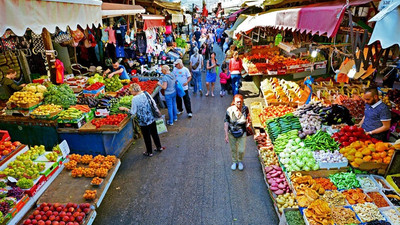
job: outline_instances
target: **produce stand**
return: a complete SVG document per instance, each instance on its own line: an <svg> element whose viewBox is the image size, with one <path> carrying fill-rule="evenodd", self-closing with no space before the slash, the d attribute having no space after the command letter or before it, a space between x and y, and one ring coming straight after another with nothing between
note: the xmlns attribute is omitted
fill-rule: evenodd
<svg viewBox="0 0 400 225"><path fill-rule="evenodd" d="M98 208L100 205L114 178L121 164L121 162L118 158L117 161L113 168L108 172L107 176L99 187L93 189L97 190L97 194L96 198L92 201L86 201L82 196L86 189L92 189L90 182L91 178L87 178L83 177L79 178L72 178L69 171L63 170L60 174L56 179L54 183L52 183L48 189L38 200L38 204L45 203L57 203L65 204L71 202L78 204L88 202Z"/></svg>
<svg viewBox="0 0 400 225"><path fill-rule="evenodd" d="M57 132L57 120L47 120L33 119L29 117L9 116L0 116L0 129L8 131L12 137L18 137L19 141L25 144L30 145L38 145L43 144L48 149L50 149L54 146L59 143L59 140Z"/></svg>
<svg viewBox="0 0 400 225"><path fill-rule="evenodd" d="M123 154L129 147L133 142L134 133L133 126L133 119L129 118L125 118L125 120L120 124L118 128L102 128L96 129L90 122L86 124L80 129L58 129L58 133L61 140L67 140L70 147L72 153L87 154L98 155L96 154L109 155L116 155L117 157Z"/></svg>

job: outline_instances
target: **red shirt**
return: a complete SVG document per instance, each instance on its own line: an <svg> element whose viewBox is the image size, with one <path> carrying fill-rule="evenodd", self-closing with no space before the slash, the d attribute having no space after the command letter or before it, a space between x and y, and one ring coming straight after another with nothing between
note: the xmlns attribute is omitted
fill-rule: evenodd
<svg viewBox="0 0 400 225"><path fill-rule="evenodd" d="M220 78L220 83L222 84L226 84L228 79L230 78L230 75L229 75L225 73L221 72L219 76Z"/></svg>
<svg viewBox="0 0 400 225"><path fill-rule="evenodd" d="M232 58L229 63L229 69L232 73L232 71L237 71L241 72L243 69L242 60L240 58L237 60L233 58Z"/></svg>

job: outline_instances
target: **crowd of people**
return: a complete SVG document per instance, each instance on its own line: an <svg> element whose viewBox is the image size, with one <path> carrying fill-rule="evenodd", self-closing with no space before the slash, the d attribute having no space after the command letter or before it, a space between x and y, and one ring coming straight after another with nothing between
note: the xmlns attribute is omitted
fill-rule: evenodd
<svg viewBox="0 0 400 225"><path fill-rule="evenodd" d="M212 23L210 22L205 22L194 28L190 40L190 57L188 67L186 67L181 59L175 60L172 71L168 65L161 66L162 77L157 84L161 87L161 92L164 96L168 112L167 125L171 126L178 120L178 116L184 112L183 107L184 105L188 118L193 118L190 95L198 95L203 96L203 76L205 77L206 97L210 96L214 98L215 84L219 77L220 87L220 98L228 94L233 94L233 100L230 107L227 109L224 121L224 127L225 141L230 144L233 164L231 166L231 170L243 170L244 166L242 161L245 151L247 129L247 125L249 120L249 109L244 105L243 96L239 94L243 67L242 62L236 49L229 39L224 35L225 25L221 22ZM120 108L137 116L144 139L147 151L142 153L146 156L153 157L153 151L159 151L164 150L157 132L156 121L161 115L154 101L149 94L142 91L139 86L134 84L130 89L132 95L134 95L131 109ZM221 48L223 55L223 60L219 62L214 48ZM114 73L118 73L120 68L115 66ZM156 147L154 150L152 148L151 137ZM190 92L189 86L194 86Z"/></svg>

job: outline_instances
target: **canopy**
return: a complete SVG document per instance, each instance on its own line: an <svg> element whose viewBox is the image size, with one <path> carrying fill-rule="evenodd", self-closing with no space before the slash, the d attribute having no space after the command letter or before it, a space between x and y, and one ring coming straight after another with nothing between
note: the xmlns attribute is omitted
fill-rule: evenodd
<svg viewBox="0 0 400 225"><path fill-rule="evenodd" d="M72 30L76 30L78 25L83 27L102 24L102 15L101 8L102 2L98 0L19 0L0 0L0 35L3 35L7 29L11 29L16 35L21 36L25 34L28 27L35 33L38 34L42 33L42 29L45 28L50 32L55 32L57 26L62 30L66 30L68 25Z"/></svg>
<svg viewBox="0 0 400 225"><path fill-rule="evenodd" d="M241 9L233 13L229 16L229 21L233 21L232 22L236 20L237 16L241 14L240 13L244 11L246 8L242 8L244 9Z"/></svg>
<svg viewBox="0 0 400 225"><path fill-rule="evenodd" d="M225 30L225 32L229 37L233 37L233 34L234 32L237 28L248 16L248 15L241 14L237 19L231 29L227 30Z"/></svg>
<svg viewBox="0 0 400 225"><path fill-rule="evenodd" d="M310 32L313 34L319 33L321 35L326 33L328 37L335 36L337 32L344 15L345 9L350 6L364 4L369 2L372 0L356 0L350 1L348 4L342 0L341 1L320 3L314 4L300 8L294 8L273 10L257 15L253 18L248 18L237 29L234 34L235 36L241 32L247 32L257 27L270 27L284 29L298 30L301 32Z"/></svg>
<svg viewBox="0 0 400 225"><path fill-rule="evenodd" d="M263 7L264 0L248 0L242 3L243 8L244 7L249 7L253 6L258 7Z"/></svg>
<svg viewBox="0 0 400 225"><path fill-rule="evenodd" d="M184 18L182 13L180 11L170 10L167 9L166 11L170 14L171 14L172 17L171 22L174 23L180 23L184 22Z"/></svg>
<svg viewBox="0 0 400 225"><path fill-rule="evenodd" d="M368 45L370 45L376 41L380 41L382 48L388 48L395 44L400 45L400 40L399 36L400 32L400 1L395 1L388 6L382 10L369 21L370 22L376 21L376 23Z"/></svg>
<svg viewBox="0 0 400 225"><path fill-rule="evenodd" d="M113 3L103 3L101 7L102 9L102 16L103 18L112 17L122 16L139 14L141 13L145 13L145 9L141 6L137 5L117 4Z"/></svg>
<svg viewBox="0 0 400 225"><path fill-rule="evenodd" d="M142 14L142 17L144 21L144 30L145 30L158 27L164 27L166 25L165 22L165 17L160 15L148 15Z"/></svg>

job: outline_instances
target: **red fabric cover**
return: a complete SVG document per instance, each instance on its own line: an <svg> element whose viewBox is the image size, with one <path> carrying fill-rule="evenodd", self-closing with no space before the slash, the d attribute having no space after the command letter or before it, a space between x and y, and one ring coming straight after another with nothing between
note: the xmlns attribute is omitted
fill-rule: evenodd
<svg viewBox="0 0 400 225"><path fill-rule="evenodd" d="M145 30L157 27L162 27L166 25L164 19L158 19L154 20L144 20L144 30Z"/></svg>

